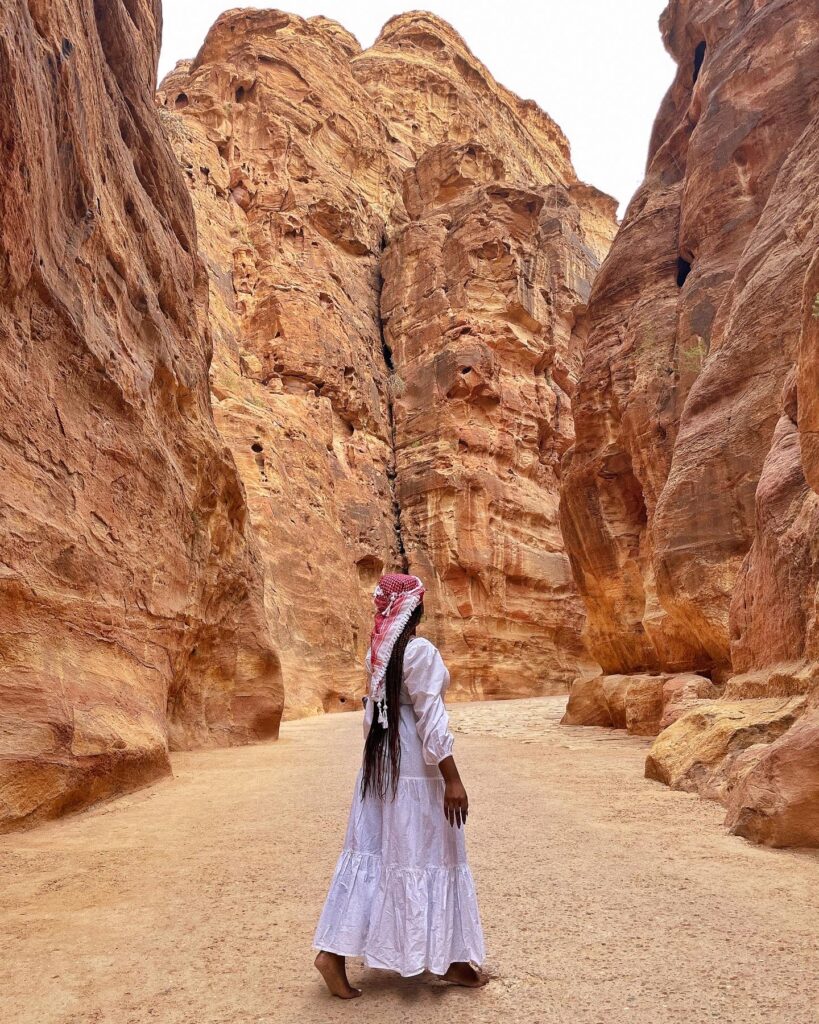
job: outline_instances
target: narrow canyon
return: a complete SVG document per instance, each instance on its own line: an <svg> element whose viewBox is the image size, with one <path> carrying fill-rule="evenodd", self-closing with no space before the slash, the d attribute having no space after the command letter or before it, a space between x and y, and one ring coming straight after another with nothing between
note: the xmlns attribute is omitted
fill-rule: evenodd
<svg viewBox="0 0 819 1024"><path fill-rule="evenodd" d="M500 85L450 25L423 11L394 16L367 50L338 22L268 10L230 10L217 19L200 50L156 85L161 0L0 3L0 551L0 831L22 828L148 784L170 772L169 751L275 740L281 720L359 708L373 587L383 570L415 572L429 588L424 632L443 650L457 701L569 695L565 724L607 726L654 738L644 766L649 778L723 802L730 831L771 846L819 846L819 0L670 0L659 29L678 70L656 118L644 181L618 226L615 200L576 177L566 136L546 112Z"/></svg>
<svg viewBox="0 0 819 1024"><path fill-rule="evenodd" d="M337 23L267 11L231 11L218 19L195 60L179 64L159 87L160 117L188 182L208 271L215 357L211 372L216 422L239 467L268 572L265 607L285 676L285 714L299 715L356 704L370 628L370 594L383 569L398 565L424 578L429 590L428 632L447 652L457 697L472 698L556 693L590 665L581 638L583 614L558 526L559 459L572 440L571 404L581 353L570 337L615 230L614 201L576 179L562 132L542 111L499 86L449 25L420 13L393 18L366 52Z"/></svg>

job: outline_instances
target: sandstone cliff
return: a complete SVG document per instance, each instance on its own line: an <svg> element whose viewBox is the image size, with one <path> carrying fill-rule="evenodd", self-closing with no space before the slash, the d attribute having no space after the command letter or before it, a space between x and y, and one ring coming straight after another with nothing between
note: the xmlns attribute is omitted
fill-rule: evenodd
<svg viewBox="0 0 819 1024"><path fill-rule="evenodd" d="M427 633L441 645L451 665L455 696L512 696L557 690L589 665L580 638L583 616L556 521L560 457L572 439L570 404L581 356L571 331L614 230L613 202L575 178L564 135L542 111L497 84L448 24L418 12L391 20L371 50L363 51L344 29L322 17L305 20L275 11L232 11L218 19L195 61L181 63L161 85L158 102L193 198L209 274L215 355L211 379L218 425L239 463L267 567L266 609L283 661L288 715L355 706L372 610L368 594L382 569L398 565L420 574L430 587Z"/></svg>
<svg viewBox="0 0 819 1024"><path fill-rule="evenodd" d="M397 231L384 255L381 311L385 338L400 384L394 400L397 488L403 544L410 568L430 583L431 631L445 651L457 689L464 695L506 697L560 691L588 661L580 639L582 616L557 522L560 457L573 438L570 408L581 353L570 337L575 318L585 307L593 277L614 233L613 201L576 181L563 133L546 114L496 83L450 27L430 16L416 13L391 19L371 49L353 61L354 73L366 86L388 126L397 162L409 165L402 183L409 224Z"/></svg>
<svg viewBox="0 0 819 1024"><path fill-rule="evenodd" d="M0 831L66 811L150 781L168 771L168 746L238 742L276 735L282 704L280 673L262 606L262 565L249 535L247 508L233 460L214 428L208 393L207 283L199 258L192 207L152 101L160 23L159 0L98 4L69 0L60 4L0 4L0 133L3 162L0 195L0 743Z"/></svg>
<svg viewBox="0 0 819 1024"><path fill-rule="evenodd" d="M705 715L697 706L660 737L648 765L653 776L739 803L730 816L733 828L767 842L819 841L819 788L794 783L775 811L755 812L763 787L751 783L795 737L804 752L808 727L787 729L806 709L787 703L817 687L816 597L817 593L815 427L815 271L808 271L819 242L819 185L815 171L819 120L819 4L814 0L748 5L731 0L672 0L661 21L664 39L680 68L656 121L647 174L596 282L581 329L589 341L574 407L576 440L564 463L561 517L566 544L588 613L587 638L591 652L609 673L701 673L726 686L724 715L718 703ZM787 800L802 801L802 826L778 827L776 816L788 817ZM781 700L774 716L765 702ZM774 744L744 753L759 742Z"/></svg>
<svg viewBox="0 0 819 1024"><path fill-rule="evenodd" d="M370 593L382 570L400 559L390 480L393 459L386 365L379 322L380 261L387 221L400 196L399 177L389 159L386 131L349 67L358 46L340 27L323 19L305 20L275 11L233 11L218 19L195 61L181 65L161 84L162 119L177 153L198 215L201 250L208 266L215 356L211 372L216 419L242 474L265 563L267 614L282 657L288 714L316 713L353 706L359 693L370 620Z"/></svg>

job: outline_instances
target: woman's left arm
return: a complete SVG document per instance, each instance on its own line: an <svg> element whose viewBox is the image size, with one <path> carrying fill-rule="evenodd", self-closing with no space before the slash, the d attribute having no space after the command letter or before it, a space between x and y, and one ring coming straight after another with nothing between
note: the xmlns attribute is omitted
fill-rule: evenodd
<svg viewBox="0 0 819 1024"><path fill-rule="evenodd" d="M422 743L424 761L430 765L437 765L445 782L444 813L452 826L465 824L468 811L468 798L452 754L454 739L449 728L449 720L443 698L449 676L439 652L430 642L413 645L410 660L405 656L405 682L414 706L417 730Z"/></svg>
<svg viewBox="0 0 819 1024"><path fill-rule="evenodd" d="M417 731L422 744L424 762L431 766L439 765L452 751L454 740L449 728L449 721L442 695L449 680L449 676L440 654L433 644L423 638L406 650L404 664L404 682L414 707Z"/></svg>

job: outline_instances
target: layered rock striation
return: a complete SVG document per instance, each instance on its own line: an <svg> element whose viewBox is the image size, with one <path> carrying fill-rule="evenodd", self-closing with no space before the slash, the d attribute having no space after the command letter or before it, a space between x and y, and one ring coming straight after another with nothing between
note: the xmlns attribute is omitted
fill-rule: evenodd
<svg viewBox="0 0 819 1024"><path fill-rule="evenodd" d="M442 646L452 669L454 695L478 697L554 692L590 665L580 638L583 616L556 520L561 455L572 441L570 404L581 357L571 332L615 227L613 201L577 180L562 132L542 111L497 84L450 27L429 14L395 17L366 52L340 26L323 18L302 19L274 11L233 11L217 20L196 60L180 64L159 89L163 118L191 191L209 272L215 355L211 377L217 421L239 464L267 568L266 608L284 666L288 715L354 706L360 691L370 617L369 591L383 568L397 567L421 574L429 588L427 632Z"/></svg>
<svg viewBox="0 0 819 1024"><path fill-rule="evenodd" d="M3 162L0 196L0 770L0 831L40 820L149 782L169 771L168 748L275 737L282 708L281 675L263 606L263 567L250 531L247 507L235 464L214 426L208 390L209 333L206 276L199 259L192 205L157 117L153 96L161 19L157 0L96 4L71 1L0 5L0 133Z"/></svg>
<svg viewBox="0 0 819 1024"><path fill-rule="evenodd" d="M234 11L217 20L195 61L178 66L161 86L162 119L178 157L197 212L201 249L209 271L210 305L215 351L211 380L216 421L240 468L266 568L265 607L283 664L288 715L352 708L361 687L362 664L370 629L370 593L382 570L400 560L391 485L393 459L389 401L389 369L384 356L379 316L380 262L389 217L400 200L400 177L389 158L387 132L349 67L359 45L337 25L319 17L308 21L275 11Z"/></svg>
<svg viewBox="0 0 819 1024"><path fill-rule="evenodd" d="M574 407L576 440L564 463L561 515L564 538L588 613L586 636L591 653L608 673L699 673L725 689L725 707L695 708L661 737L649 763L652 776L674 783L680 779L729 803L732 828L764 842L819 841L817 788L793 780L764 813L754 806L772 786L771 766L780 750L792 773L799 759L788 756L790 742L805 751L809 726L801 721L815 698L787 703L815 692L819 678L815 628L817 592L815 430L816 385L816 273L812 263L819 244L819 186L815 172L819 124L819 3L758 3L752 11L735 1L672 0L661 21L665 43L680 67L655 124L647 173L593 289L582 330L589 340ZM759 737L754 750L736 761L736 774L714 783L714 772L728 772L728 756L746 748L745 735ZM716 734L722 754L698 761L696 735L712 750ZM787 815L814 823L803 828L776 824ZM745 729L754 716L786 725ZM735 701L763 701L757 710L736 711ZM786 810L798 798L803 811ZM778 712L763 703L779 699Z"/></svg>
<svg viewBox="0 0 819 1024"><path fill-rule="evenodd" d="M612 200L577 182L563 133L544 113L497 84L452 29L429 15L411 14L390 20L371 49L354 60L354 74L365 84L388 126L398 166L406 165L402 194L410 223L397 229L384 255L381 309L385 338L399 383L394 398L397 492L404 548L410 568L430 583L431 632L445 650L458 691L472 697L506 697L558 691L589 663L580 639L582 615L557 523L560 458L572 439L571 403L581 351L570 342L576 316L584 309L598 264L611 240L614 224Z"/></svg>

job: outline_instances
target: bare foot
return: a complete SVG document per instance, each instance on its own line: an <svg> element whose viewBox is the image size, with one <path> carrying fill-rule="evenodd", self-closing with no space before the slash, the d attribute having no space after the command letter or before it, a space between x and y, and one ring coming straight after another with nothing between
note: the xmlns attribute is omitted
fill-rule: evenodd
<svg viewBox="0 0 819 1024"><path fill-rule="evenodd" d="M321 974L331 994L342 999L353 999L362 995L361 990L351 986L347 978L346 971L345 958L337 954L320 951L315 960L315 966Z"/></svg>
<svg viewBox="0 0 819 1024"><path fill-rule="evenodd" d="M488 982L488 977L475 969L468 962L454 962L450 966L445 974L440 978L445 981L455 985L473 988L479 988L485 986Z"/></svg>

